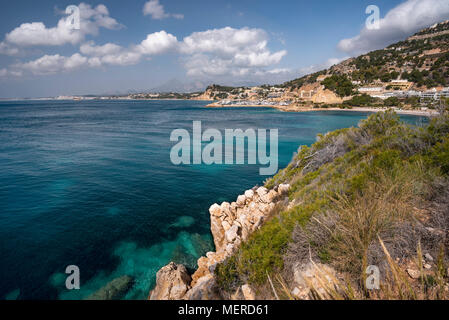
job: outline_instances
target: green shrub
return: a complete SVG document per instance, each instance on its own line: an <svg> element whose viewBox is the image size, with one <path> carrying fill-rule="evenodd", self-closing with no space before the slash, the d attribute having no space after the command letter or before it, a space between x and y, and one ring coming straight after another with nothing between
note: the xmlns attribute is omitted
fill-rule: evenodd
<svg viewBox="0 0 449 320"><path fill-rule="evenodd" d="M438 142L432 150L429 156L431 160L431 162L434 166L439 167L443 174L449 174L449 138L447 138L442 142Z"/></svg>
<svg viewBox="0 0 449 320"><path fill-rule="evenodd" d="M361 94L363 95L359 95L355 96L350 100L344 102L345 105L353 106L357 107L368 106L375 102L376 99L366 94Z"/></svg>
<svg viewBox="0 0 449 320"><path fill-rule="evenodd" d="M354 87L352 83L349 78L345 75L337 75L335 74L330 77L326 78L322 83L325 87L325 88L335 92L341 97L350 96L353 92Z"/></svg>
<svg viewBox="0 0 449 320"><path fill-rule="evenodd" d="M298 225L305 230L322 214L332 212L338 216L336 228L331 228L332 236L326 243L310 240L306 245L311 248L322 262L331 264L341 271L346 271L359 278L360 272L366 264L368 251L372 242L377 240L377 235L382 234L393 239L396 235L394 229L398 222L404 221L413 210L413 203L429 195L428 184L442 174L449 174L449 116L441 116L431 120L428 126L422 128L404 125L393 111L374 114L359 123L359 128L344 129L318 136L318 141L310 147L302 147L289 166L267 181L266 186L273 187L281 183L289 183L291 187L289 194L290 199L297 204L288 210L278 212L246 241L233 256L217 266L215 272L219 286L227 291L234 291L241 283L249 283L257 286L266 284L267 273L273 275L283 270L285 254L292 241L292 234ZM318 151L331 150L337 145L340 147L343 140L345 153L320 166L317 170L304 174L302 169L318 156L323 154Z"/></svg>
<svg viewBox="0 0 449 320"><path fill-rule="evenodd" d="M387 107L396 107L400 105L400 100L396 97L390 97L384 100L384 105Z"/></svg>

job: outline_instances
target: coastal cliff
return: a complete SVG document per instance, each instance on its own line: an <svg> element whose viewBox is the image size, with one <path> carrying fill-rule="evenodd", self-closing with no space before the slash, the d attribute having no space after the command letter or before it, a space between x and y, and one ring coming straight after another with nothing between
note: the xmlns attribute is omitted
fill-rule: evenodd
<svg viewBox="0 0 449 320"><path fill-rule="evenodd" d="M315 145L301 147L289 165L266 182L265 186L248 190L231 203L214 204L210 208L211 228L216 250L198 259L198 268L191 276L183 266L172 263L158 271L156 286L150 294L149 299L183 299L187 300L238 299L449 299L449 115L445 113L431 119L427 125L411 126L402 122L394 112L388 111L371 115L356 128L342 129L319 136Z"/></svg>
<svg viewBox="0 0 449 320"><path fill-rule="evenodd" d="M220 205L214 203L209 209L211 224L211 232L213 236L216 251L207 253L205 257L199 258L197 271L190 276L183 265L178 265L172 262L158 271L156 279L156 286L149 296L149 300L177 300L184 299L189 300L220 299L224 298L218 289L214 275L215 267L231 256L242 243L247 240L250 235L261 227L264 221L270 217L277 205L283 205L288 202L288 191L290 187L288 184L281 184L271 190L264 187L254 188L241 195L232 203L224 202ZM254 294L248 285L244 285L241 289L246 299L254 298Z"/></svg>

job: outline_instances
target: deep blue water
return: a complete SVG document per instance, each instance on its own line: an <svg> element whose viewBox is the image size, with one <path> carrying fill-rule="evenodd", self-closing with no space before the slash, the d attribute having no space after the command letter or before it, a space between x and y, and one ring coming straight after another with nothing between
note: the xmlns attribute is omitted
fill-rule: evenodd
<svg viewBox="0 0 449 320"><path fill-rule="evenodd" d="M245 190L263 182L266 177L260 176L258 165L191 165L175 166L169 161L170 149L175 143L169 141L171 130L179 128L192 129L192 121L201 120L204 128L210 127L220 129L279 128L279 167L286 167L299 145L314 143L317 134L345 127L354 126L368 114L351 112L331 112L285 113L266 108L228 109L207 109L204 102L180 101L95 101L88 102L50 101L28 101L24 102L0 102L0 299L79 299L87 296L113 279L126 274L136 278L136 284L127 295L126 299L145 299L154 283L157 270L171 260L183 263L194 269L198 257L213 249L210 233L208 208L215 202L232 201ZM81 271L81 290L68 291L65 287L65 268L69 265L78 265ZM403 117L407 122L419 122L419 117Z"/></svg>

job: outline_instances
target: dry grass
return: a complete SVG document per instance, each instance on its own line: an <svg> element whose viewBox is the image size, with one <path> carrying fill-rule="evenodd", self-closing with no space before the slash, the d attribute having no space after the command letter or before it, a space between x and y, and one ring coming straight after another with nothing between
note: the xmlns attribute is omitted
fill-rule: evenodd
<svg viewBox="0 0 449 320"><path fill-rule="evenodd" d="M414 184L409 180L401 179L394 181L384 176L379 183L369 183L365 191L354 199L350 199L343 195L338 199L333 200L334 209L338 216L338 222L332 232L331 246L329 249L330 253L335 259L335 263L338 268L344 270L350 266L349 271L354 271L358 273L369 265L368 260L370 245L376 240L378 233L386 237L391 241L395 240L395 227L398 223L407 221L411 219L410 215L412 207L413 195L412 189Z"/></svg>
<svg viewBox="0 0 449 320"><path fill-rule="evenodd" d="M258 288L258 299L291 299L291 291L295 285L293 270L297 271L297 266L309 271L310 261L327 265L345 277L326 282L330 275L324 274L318 277L319 287L315 281L309 285L312 298L319 299L429 299L447 297L445 259L449 253L449 178L442 164L449 163L446 140L449 133L449 118L432 120L431 124L425 128L412 128L400 123L394 113L375 114L361 123L359 128L341 130L322 136L314 146L301 148L291 165L266 183L273 188L280 183L289 183L291 187L289 197L291 201L287 210L281 206L275 209L265 225L254 236L248 245L244 245L235 258L223 264L218 277L226 285L237 279L243 283L248 283ZM378 266L381 276L381 290L375 291L365 289L366 271L368 265ZM440 257L434 274L430 274L428 265L423 272L422 253ZM404 272L406 265L412 263L422 274L420 281L410 281L409 275ZM315 272L319 274L326 271L318 268Z"/></svg>
<svg viewBox="0 0 449 320"><path fill-rule="evenodd" d="M423 268L423 264L422 253L420 243L418 246L415 258L419 268L420 276L418 280L412 280L401 266L393 259L380 236L378 241L384 253L389 268L385 279L381 281L379 289L368 290L364 289L356 289L347 282L344 283L335 276L314 263L314 268L315 278L319 284L318 286L310 281L305 280L310 291L309 298L313 300L360 300L367 299L390 300L444 300L449 299L448 276L445 261L443 245L441 246L439 255L435 270L426 274ZM290 298L294 298L286 286L282 286L282 290L281 294ZM279 283L282 283L282 278L279 278Z"/></svg>

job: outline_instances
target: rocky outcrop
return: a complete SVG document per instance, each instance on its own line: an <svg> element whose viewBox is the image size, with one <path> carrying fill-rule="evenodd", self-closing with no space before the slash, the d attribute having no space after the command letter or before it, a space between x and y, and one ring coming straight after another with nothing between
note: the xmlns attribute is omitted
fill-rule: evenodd
<svg viewBox="0 0 449 320"><path fill-rule="evenodd" d="M339 288L335 288L335 281L333 281L337 276L336 271L332 268L330 266L311 262L304 265L298 265L293 268L294 280L294 284L295 286L292 293L295 298L302 300L309 300L311 297L311 287L323 298L328 298L327 292L330 287L334 290L339 290Z"/></svg>
<svg viewBox="0 0 449 320"><path fill-rule="evenodd" d="M189 300L221 300L222 298L219 292L219 290L214 277L211 273L198 280L195 284L187 293L182 299Z"/></svg>
<svg viewBox="0 0 449 320"><path fill-rule="evenodd" d="M200 95L196 97L193 97L192 100L198 100L205 101L214 100L214 94L213 90L208 88Z"/></svg>
<svg viewBox="0 0 449 320"><path fill-rule="evenodd" d="M247 284L246 284L241 287L242 293L244 297L245 300L255 300L255 296L256 297L253 289Z"/></svg>
<svg viewBox="0 0 449 320"><path fill-rule="evenodd" d="M86 300L117 300L123 297L132 286L133 282L133 278L126 275L115 279L110 282L105 286L100 289L86 298Z"/></svg>
<svg viewBox="0 0 449 320"><path fill-rule="evenodd" d="M312 98L311 100L313 103L317 103L338 104L343 102L344 100L337 95L332 91L327 89L320 88Z"/></svg>
<svg viewBox="0 0 449 320"><path fill-rule="evenodd" d="M156 285L155 289L151 292L150 296L150 300L178 300L182 299L190 287L191 278L186 269L184 265L178 265L172 262L161 269L157 272L156 281Z"/></svg>
<svg viewBox="0 0 449 320"><path fill-rule="evenodd" d="M171 263L160 270L157 275L156 288L150 293L150 298L163 300L178 299L198 300L207 299L220 299L214 276L214 271L216 266L234 253L241 243L247 240L250 234L259 229L275 207L278 202L283 201L288 195L289 185L281 185L272 190L261 187L248 190L242 195L238 196L236 201L231 203L224 202L220 205L214 203L209 209L211 224L211 229L216 250L215 252L209 252L198 260L198 267L196 271L191 277L191 282L187 280L187 271L179 271L180 266ZM242 293L247 300L254 298L254 292L248 287L242 288ZM171 289L181 287L174 294Z"/></svg>

